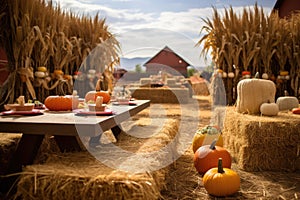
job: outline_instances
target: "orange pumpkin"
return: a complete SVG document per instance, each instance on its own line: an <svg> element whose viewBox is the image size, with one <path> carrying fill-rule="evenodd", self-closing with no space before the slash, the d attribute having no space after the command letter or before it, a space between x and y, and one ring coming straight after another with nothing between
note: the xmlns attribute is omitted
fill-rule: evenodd
<svg viewBox="0 0 300 200"><path fill-rule="evenodd" d="M207 126L203 128L196 131L193 138L192 145L193 152L195 153L199 147L203 146L201 145L209 144L215 139L217 139L217 141L216 145L219 146L223 147L223 140L222 136L221 131L218 127L214 126Z"/></svg>
<svg viewBox="0 0 300 200"><path fill-rule="evenodd" d="M45 99L44 104L47 109L51 111L65 111L72 110L73 104L73 100L72 95L67 95L65 96L49 96Z"/></svg>
<svg viewBox="0 0 300 200"><path fill-rule="evenodd" d="M110 100L110 95L108 91L90 91L86 93L85 97L85 101L87 102L91 101L95 102L97 97L100 96L104 97L103 98L103 102L104 104L108 104Z"/></svg>
<svg viewBox="0 0 300 200"><path fill-rule="evenodd" d="M202 146L195 152L193 162L194 160L194 165L197 171L201 174L203 174L212 168L217 167L217 165L219 158L223 158L223 166L227 168L231 168L231 157L229 153L226 149L222 147L216 146L216 140L210 145L206 145Z"/></svg>
<svg viewBox="0 0 300 200"><path fill-rule="evenodd" d="M219 158L218 165L216 168L213 168L207 171L204 175L202 181L203 179L203 184L208 194L216 196L229 196L235 193L239 190L240 186L240 178L238 174L234 171L228 168L223 168L222 159L223 158Z"/></svg>

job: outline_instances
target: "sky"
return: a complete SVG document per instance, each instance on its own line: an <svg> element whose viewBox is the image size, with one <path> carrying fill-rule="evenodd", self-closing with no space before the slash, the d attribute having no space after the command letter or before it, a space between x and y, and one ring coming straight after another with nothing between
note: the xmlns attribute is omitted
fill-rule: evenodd
<svg viewBox="0 0 300 200"><path fill-rule="evenodd" d="M62 8L77 13L92 16L98 13L101 18L105 18L110 32L113 33L120 43L122 52L120 56L128 58L139 57L152 57L163 48L167 46L181 56L193 66L206 66L211 62L208 58L207 62L204 57L200 56L201 50L201 46L195 46L201 37L200 31L204 23L203 18L210 18L213 12L213 7L215 7L222 13L226 7L232 6L237 13L241 13L243 8L252 6L256 3L265 10L265 13L269 13L275 5L276 0L188 0L54 0L53 2L59 3Z"/></svg>

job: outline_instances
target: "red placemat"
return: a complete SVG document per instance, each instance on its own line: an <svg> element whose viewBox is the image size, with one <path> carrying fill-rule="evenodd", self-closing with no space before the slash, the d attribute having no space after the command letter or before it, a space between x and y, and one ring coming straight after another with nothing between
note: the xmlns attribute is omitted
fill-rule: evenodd
<svg viewBox="0 0 300 200"><path fill-rule="evenodd" d="M92 115L97 116L109 116L114 114L114 112L112 110L108 109L104 110L106 111L87 111L79 110L75 111L75 115L80 116L90 116L88 115L94 116Z"/></svg>
<svg viewBox="0 0 300 200"><path fill-rule="evenodd" d="M5 111L0 113L0 115L5 116L11 115L24 116L32 116L39 115L43 115L43 113L39 110L34 110L30 111Z"/></svg>

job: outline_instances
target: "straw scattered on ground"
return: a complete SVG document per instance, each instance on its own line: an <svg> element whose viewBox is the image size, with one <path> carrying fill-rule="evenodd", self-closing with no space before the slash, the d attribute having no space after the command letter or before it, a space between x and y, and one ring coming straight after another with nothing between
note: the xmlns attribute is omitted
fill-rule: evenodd
<svg viewBox="0 0 300 200"><path fill-rule="evenodd" d="M56 195L57 199L61 199L61 195L72 195L69 191L77 192L75 199L80 197L80 199L98 197L102 195L111 195L115 198L146 199L217 199L300 199L300 171L289 172L283 171L275 171L247 172L241 169L236 162L233 162L232 167L240 176L241 180L241 188L235 195L224 198L218 198L208 195L203 186L202 182L202 178L196 171L193 165L193 153L191 147L183 151L178 159L167 166L151 173L143 173L129 174L123 171L113 169L99 162L85 152L73 154L61 154L55 153L46 159L47 164L27 166L21 179L20 178L18 194L27 195L27 198L34 199L33 196L39 193L45 196L50 195ZM124 132L121 134L118 142L115 141L110 132L106 132L105 137L101 139L105 144L100 147L104 155L112 157L114 159L118 159L118 154L109 154L110 148L109 143L113 143L129 152L140 153L144 153L150 151L156 151L152 147L159 149L175 139L177 134L172 130L176 130L182 121L188 120L194 125L201 128L209 124L212 117L210 103L209 99L200 97L196 99L199 104L199 116L194 115L197 112L185 112L198 109L193 105L189 108L182 109L177 105L172 104L154 105L154 108L145 110L136 116L127 121L123 126ZM121 167L134 167L134 159L131 163L119 162ZM194 131L183 125L181 131L186 134ZM155 135L150 135L157 132L157 130L161 130ZM158 123L163 121L163 126ZM55 151L51 145L47 145ZM53 181L53 185L46 185L52 183Z"/></svg>

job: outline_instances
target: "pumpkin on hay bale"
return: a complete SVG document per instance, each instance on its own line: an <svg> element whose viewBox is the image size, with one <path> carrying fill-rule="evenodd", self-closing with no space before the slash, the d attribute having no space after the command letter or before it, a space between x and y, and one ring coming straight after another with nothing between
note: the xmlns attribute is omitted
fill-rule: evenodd
<svg viewBox="0 0 300 200"><path fill-rule="evenodd" d="M295 115L290 112L279 112L277 116L268 117L268 116L249 115L236 112L234 107L228 107L226 113L223 132L224 144L238 165L238 167L247 171L259 171L263 170L276 171L294 171L300 169L300 158L299 154L300 150L300 122L299 124L300 117L299 115Z"/></svg>

